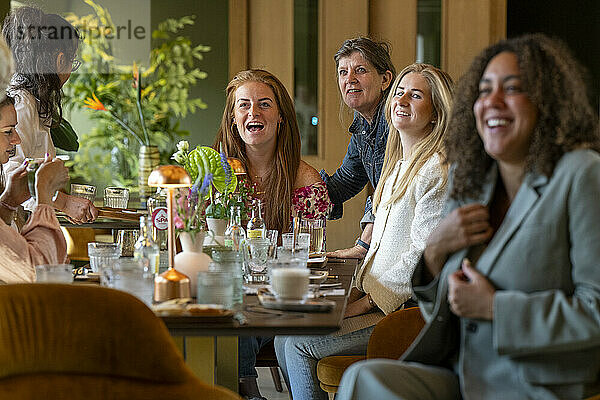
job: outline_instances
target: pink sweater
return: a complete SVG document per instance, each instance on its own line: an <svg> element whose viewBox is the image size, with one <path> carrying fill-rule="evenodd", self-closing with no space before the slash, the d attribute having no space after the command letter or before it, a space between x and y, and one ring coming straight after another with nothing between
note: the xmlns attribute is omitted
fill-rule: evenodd
<svg viewBox="0 0 600 400"><path fill-rule="evenodd" d="M6 283L31 282L35 281L35 266L42 264L54 264L67 262L66 242L62 233L54 212L53 208L47 205L37 205L27 223L20 233L15 230L0 220L0 281Z"/></svg>

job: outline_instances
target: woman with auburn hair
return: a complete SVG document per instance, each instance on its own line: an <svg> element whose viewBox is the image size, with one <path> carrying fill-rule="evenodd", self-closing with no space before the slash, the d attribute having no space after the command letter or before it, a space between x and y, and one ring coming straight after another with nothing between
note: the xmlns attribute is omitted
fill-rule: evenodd
<svg viewBox="0 0 600 400"><path fill-rule="evenodd" d="M243 164L252 183L256 185L264 206L264 218L267 228L285 232L289 231L292 213L308 218L321 218L326 216L331 206L325 185L316 170L300 159L300 137L293 103L283 84L273 75L265 70L252 69L240 72L231 80L226 89L227 98L225 109L215 143L215 149L221 144L227 156L240 159Z"/></svg>
<svg viewBox="0 0 600 400"><path fill-rule="evenodd" d="M355 364L345 372L338 394L339 399L370 399L375 391L380 399L447 399L470 398L501 399L581 399L597 393L600 386L600 210L600 139L597 114L590 103L581 67L562 43L539 34L505 40L489 47L476 57L458 85L456 100L446 140L447 157L452 166L450 197L445 207L448 213L429 238L421 260L412 277L412 283L427 324L401 360L374 360Z"/></svg>
<svg viewBox="0 0 600 400"><path fill-rule="evenodd" d="M325 218L330 211L331 205L325 184L315 169L300 159L300 137L293 103L283 84L271 73L257 68L239 72L226 87L227 100L220 128L215 143L215 149L221 144L227 156L240 159L251 181L258 189L258 196L263 201L264 219L267 229L274 229L283 233L290 230L292 213L305 218ZM261 398L256 380L258 376L255 367L256 355L261 347L273 339L270 337L239 337L239 362L240 394L251 397Z"/></svg>
<svg viewBox="0 0 600 400"><path fill-rule="evenodd" d="M380 181L373 198L374 222L371 246L362 264L357 269L340 331L328 336L276 336L275 345L278 360L294 399L327 399L327 394L320 388L316 370L319 359L332 355L365 354L370 335L376 323L386 315L411 303L411 277L430 233L441 219L447 184L447 169L444 163L443 139L448 122L452 99L452 81L445 72L426 64L412 64L403 69L393 83L385 104L385 115L390 127Z"/></svg>

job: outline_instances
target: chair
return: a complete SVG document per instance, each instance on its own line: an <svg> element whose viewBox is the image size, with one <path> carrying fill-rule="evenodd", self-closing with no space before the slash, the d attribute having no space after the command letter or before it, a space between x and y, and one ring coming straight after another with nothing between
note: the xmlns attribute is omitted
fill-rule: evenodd
<svg viewBox="0 0 600 400"><path fill-rule="evenodd" d="M332 356L321 359L317 366L317 375L322 389L329 393L336 393L344 371L352 364L365 359L380 358L398 359L407 349L417 336L425 324L418 307L414 307L396 311L388 315L379 322L374 329L369 340L366 356L362 355L350 356Z"/></svg>
<svg viewBox="0 0 600 400"><path fill-rule="evenodd" d="M125 399L216 399L240 399L238 395L225 389L205 384L195 377L185 364L165 326L141 301L126 293L106 288L85 285L36 284L0 285L0 398L17 400L26 399L63 399L76 400Z"/></svg>
<svg viewBox="0 0 600 400"><path fill-rule="evenodd" d="M275 352L274 346L272 341L271 341L259 350L256 360L255 367L268 367L270 371L273 380L274 386L277 392L283 392L283 388L281 378L279 371L279 366Z"/></svg>

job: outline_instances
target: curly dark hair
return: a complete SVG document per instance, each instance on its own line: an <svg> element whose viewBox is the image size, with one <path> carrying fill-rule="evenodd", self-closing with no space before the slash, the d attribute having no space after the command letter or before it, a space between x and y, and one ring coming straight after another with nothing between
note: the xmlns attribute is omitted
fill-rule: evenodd
<svg viewBox="0 0 600 400"><path fill-rule="evenodd" d="M581 147L591 148L600 151L600 137L598 129L598 116L591 105L585 79L586 73L563 42L540 34L531 34L502 41L487 48L475 58L467 72L460 80L455 91L455 100L445 141L448 162L453 164L453 188L450 196L455 199L468 199L481 193L486 173L494 160L484 151L484 145L477 131L473 107L479 95L479 82L490 60L498 54L504 52L513 52L518 60L523 88L538 111L537 123L533 130L531 143L526 161L526 172L533 172L551 176L557 162L565 153Z"/></svg>
<svg viewBox="0 0 600 400"><path fill-rule="evenodd" d="M57 56L62 52L69 63L74 59L78 48L80 36L76 28L58 14L47 14L38 8L26 6L15 9L5 18L2 29L2 33L13 54L16 70L10 85L9 91L24 89L31 93L38 101L38 113L41 119L46 120L53 117L59 122L62 116L61 100L62 96L60 79L57 72Z"/></svg>

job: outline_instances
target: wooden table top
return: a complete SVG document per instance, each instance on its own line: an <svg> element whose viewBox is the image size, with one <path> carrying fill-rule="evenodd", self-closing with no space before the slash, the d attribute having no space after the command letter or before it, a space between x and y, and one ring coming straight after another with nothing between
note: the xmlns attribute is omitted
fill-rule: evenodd
<svg viewBox="0 0 600 400"><path fill-rule="evenodd" d="M328 268L330 276L337 276L345 291L345 296L327 296L326 298L336 303L332 311L324 313L312 313L285 311L266 309L259 304L257 296L253 295L245 295L243 309L240 313L242 317L238 319L228 319L222 322L207 322L206 318L198 316L160 316L173 336L270 336L279 335L328 334L338 330L342 321L352 277L358 261L349 259L344 261L340 260L328 260L324 268ZM241 319L244 323L240 324Z"/></svg>

